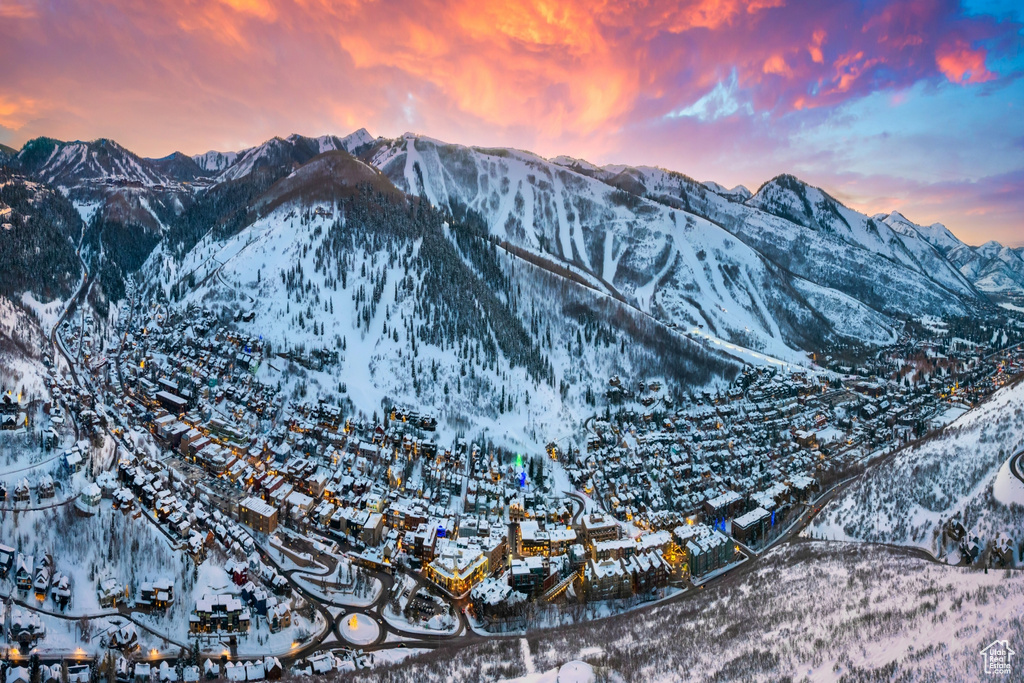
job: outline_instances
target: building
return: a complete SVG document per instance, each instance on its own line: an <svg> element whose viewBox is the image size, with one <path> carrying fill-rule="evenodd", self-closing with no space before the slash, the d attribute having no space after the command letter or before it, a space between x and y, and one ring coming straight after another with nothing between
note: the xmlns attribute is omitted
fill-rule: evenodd
<svg viewBox="0 0 1024 683"><path fill-rule="evenodd" d="M748 545L755 544L762 540L774 516L762 507L758 507L732 521L732 535L738 542Z"/></svg>
<svg viewBox="0 0 1024 683"><path fill-rule="evenodd" d="M254 496L250 496L239 503L239 521L260 533L273 533L278 525L278 510L261 499Z"/></svg>
<svg viewBox="0 0 1024 683"><path fill-rule="evenodd" d="M140 587L139 599L136 604L142 607L146 607L154 609L164 609L173 605L174 599L174 582L166 578L162 578L151 582L144 582Z"/></svg>
<svg viewBox="0 0 1024 683"><path fill-rule="evenodd" d="M612 517L599 514L590 514L582 516L583 536L583 540L592 544L602 541L613 540L618 540L621 536L621 527L617 521Z"/></svg>
<svg viewBox="0 0 1024 683"><path fill-rule="evenodd" d="M490 571L487 557L477 545L462 546L451 542L438 542L439 553L426 567L427 578L453 596L461 596L486 577Z"/></svg>
<svg viewBox="0 0 1024 683"><path fill-rule="evenodd" d="M382 513L371 513L367 519L360 532L360 538L361 542L370 547L374 547L380 544L382 539L384 526Z"/></svg>
<svg viewBox="0 0 1024 683"><path fill-rule="evenodd" d="M704 524L677 527L673 534L683 551L686 564L685 568L689 570L691 577L699 577L727 565L733 556L735 549L732 542L720 531Z"/></svg>
<svg viewBox="0 0 1024 683"><path fill-rule="evenodd" d="M549 563L545 557L536 556L512 560L510 570L509 585L513 590L531 597L535 597L541 594L549 574Z"/></svg>
<svg viewBox="0 0 1024 683"><path fill-rule="evenodd" d="M231 633L248 631L251 618L249 611L238 597L225 594L217 595L204 595L196 601L194 612L190 617L190 633L205 633L224 632Z"/></svg>
<svg viewBox="0 0 1024 683"><path fill-rule="evenodd" d="M584 569L584 589L587 600L603 600L627 598L633 594L633 580L631 574L624 566L622 561L617 559L607 559L599 561L590 560Z"/></svg>

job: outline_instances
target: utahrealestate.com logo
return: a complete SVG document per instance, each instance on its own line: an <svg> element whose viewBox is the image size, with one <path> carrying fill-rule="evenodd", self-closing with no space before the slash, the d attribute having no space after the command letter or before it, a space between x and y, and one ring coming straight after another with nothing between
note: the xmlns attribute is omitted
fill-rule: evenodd
<svg viewBox="0 0 1024 683"><path fill-rule="evenodd" d="M984 661L984 670L985 674L1004 675L1011 673L1011 660L1015 653L1010 647L1007 640L996 640L991 643L981 651Z"/></svg>

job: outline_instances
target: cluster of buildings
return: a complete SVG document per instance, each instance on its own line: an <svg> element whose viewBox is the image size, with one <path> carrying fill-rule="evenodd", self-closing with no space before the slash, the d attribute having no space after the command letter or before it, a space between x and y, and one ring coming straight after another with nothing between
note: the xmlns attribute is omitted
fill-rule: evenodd
<svg viewBox="0 0 1024 683"><path fill-rule="evenodd" d="M234 563L248 564L250 576L234 577L241 591L197 598L189 626L194 633L245 632L256 615L290 624L286 603L274 597L288 582L264 573L254 555L254 540L271 539L280 527L348 543L354 564L376 571L415 573L455 600L468 596L478 611L500 619L530 603L562 599L606 600L648 595L674 581L699 580L732 564L743 547L760 548L779 535L814 496L874 452L917 438L942 421L952 406L967 406L1024 367L1024 354L1014 348L994 356L982 347L921 346L905 339L859 367L833 372L748 368L725 391L678 397L657 381L610 380L606 388L607 410L588 421L586 447L562 449L552 442L544 454L513 455L458 439L450 445L437 443L437 418L410 407L392 406L371 421L353 419L354 406L342 395L341 404L288 400L259 368L296 359L272 355L261 339L235 334L202 307L137 306L113 363L90 364L92 382L121 390L113 405L120 434L129 422L147 429L170 458L160 462L143 455L130 440L114 481L99 482L102 494L127 514L149 514L198 561L211 543L222 543ZM552 458L589 500L555 491L546 476ZM96 407L71 386L63 388L80 418ZM100 599L113 605L122 598L123 587L107 577ZM932 374L907 376L908 363L925 357ZM72 333L67 343L91 350L92 342Z"/></svg>

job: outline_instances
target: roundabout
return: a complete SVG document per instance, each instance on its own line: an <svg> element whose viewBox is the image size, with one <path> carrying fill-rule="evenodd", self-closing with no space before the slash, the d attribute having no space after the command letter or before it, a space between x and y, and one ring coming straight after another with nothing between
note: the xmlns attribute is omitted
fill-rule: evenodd
<svg viewBox="0 0 1024 683"><path fill-rule="evenodd" d="M350 643L357 645L368 645L373 643L380 637L380 628L377 622L367 614L353 612L342 616L338 623L338 630L341 636Z"/></svg>

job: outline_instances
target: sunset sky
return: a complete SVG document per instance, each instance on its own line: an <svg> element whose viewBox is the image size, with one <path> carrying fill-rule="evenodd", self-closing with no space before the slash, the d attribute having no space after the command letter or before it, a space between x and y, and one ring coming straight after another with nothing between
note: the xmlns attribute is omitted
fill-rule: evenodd
<svg viewBox="0 0 1024 683"><path fill-rule="evenodd" d="M676 0L567 2L456 0L342 0L0 0L0 143L16 147L41 134L62 139L112 138L143 156L241 149L276 135L346 133L361 127L390 138L409 130L456 143L525 148L546 156L566 154L595 162L657 165L730 186L743 183L753 190L777 173L791 172L866 213L899 209L917 223L943 222L965 241L1024 243L1024 9L1019 1Z"/></svg>

